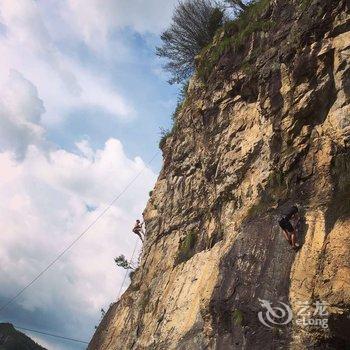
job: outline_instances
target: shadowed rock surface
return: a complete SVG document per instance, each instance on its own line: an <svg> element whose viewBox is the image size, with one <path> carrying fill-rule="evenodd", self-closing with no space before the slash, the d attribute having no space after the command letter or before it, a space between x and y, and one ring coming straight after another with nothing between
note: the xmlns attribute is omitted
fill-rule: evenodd
<svg viewBox="0 0 350 350"><path fill-rule="evenodd" d="M195 76L191 79L186 99L178 116L172 133L163 145L164 165L144 213L147 234L140 266L134 273L130 286L118 302L112 305L99 326L89 346L89 350L122 349L344 349L350 348L350 79L350 33L349 2L345 0L311 1L268 1L259 18L272 24L267 31L257 31L248 36L238 52L226 51L204 77ZM296 315L300 302L328 302L329 328L301 326L295 323L268 328L259 322L258 314L262 309L259 299L288 303ZM300 206L303 218L299 230L299 240L302 245L298 252L291 250L278 226L278 219L283 211L295 202ZM219 47L222 37L217 36L208 52ZM198 58L202 65L211 59L204 54Z"/></svg>

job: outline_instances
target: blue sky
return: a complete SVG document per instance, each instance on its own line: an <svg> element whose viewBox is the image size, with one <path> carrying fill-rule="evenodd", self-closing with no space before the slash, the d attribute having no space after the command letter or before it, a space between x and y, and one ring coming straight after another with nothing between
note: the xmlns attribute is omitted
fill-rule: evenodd
<svg viewBox="0 0 350 350"><path fill-rule="evenodd" d="M68 117L60 126L49 129L50 138L64 147L72 148L77 138L88 138L94 147L101 147L107 138L112 136L121 140L130 156L140 155L147 159L152 156L159 140L159 133L160 127L168 127L177 97L177 86L170 86L167 82L167 75L161 70L159 58L155 56L155 48L159 41L158 35L148 33L142 34L136 32L130 28L124 28L117 34L122 36L128 51L127 57L121 59L112 55L105 60L95 56L84 47L77 49L86 68L93 70L99 75L106 77L111 84L115 86L124 98L132 103L135 113L131 121L119 120L109 112L99 107L92 107L86 108L78 106L67 113ZM64 50L66 45L62 44Z"/></svg>
<svg viewBox="0 0 350 350"><path fill-rule="evenodd" d="M12 322L24 327L89 340L99 320L101 307L107 308L115 299L125 273L114 266L113 258L121 253L129 257L138 239L129 231L135 218L140 217L161 166L161 151L151 165L146 164L158 149L159 127L168 127L176 104L178 87L167 84L168 76L161 70L161 61L155 55L155 48L159 43L159 35L170 22L172 10L176 1L145 0L0 0L0 166L2 174L0 178L0 224L2 228L0 236L0 303L4 303L35 276L90 223L129 182L141 170L143 174L92 230L65 256L36 283L0 314L0 322ZM29 335L50 349L79 349L83 346L39 335Z"/></svg>

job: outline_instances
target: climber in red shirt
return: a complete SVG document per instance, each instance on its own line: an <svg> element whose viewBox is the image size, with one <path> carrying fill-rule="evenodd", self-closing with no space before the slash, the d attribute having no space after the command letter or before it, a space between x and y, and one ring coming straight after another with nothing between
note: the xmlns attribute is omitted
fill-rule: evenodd
<svg viewBox="0 0 350 350"><path fill-rule="evenodd" d="M132 231L136 234L138 235L142 242L144 242L144 239L142 235L144 235L143 228L142 229L143 223L143 221L141 224L140 220L136 220L135 226L134 227Z"/></svg>

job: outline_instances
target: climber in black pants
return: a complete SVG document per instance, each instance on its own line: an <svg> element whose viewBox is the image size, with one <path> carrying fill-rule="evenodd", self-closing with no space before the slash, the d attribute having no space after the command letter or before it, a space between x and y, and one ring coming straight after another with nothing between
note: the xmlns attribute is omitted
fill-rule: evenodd
<svg viewBox="0 0 350 350"><path fill-rule="evenodd" d="M279 221L279 225L282 229L284 233L286 240L289 242L293 249L298 249L299 245L296 241L296 228L300 219L298 207L294 204L282 217Z"/></svg>

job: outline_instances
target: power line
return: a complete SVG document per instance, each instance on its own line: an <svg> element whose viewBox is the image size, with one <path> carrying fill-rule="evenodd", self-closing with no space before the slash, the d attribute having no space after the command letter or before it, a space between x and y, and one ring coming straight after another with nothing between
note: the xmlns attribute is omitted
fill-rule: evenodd
<svg viewBox="0 0 350 350"><path fill-rule="evenodd" d="M32 329L18 326L14 325L15 328L40 334L49 336L65 340L81 343L85 344L89 344L89 342L87 341L80 340L73 338L59 335L42 331ZM118 300L120 296L129 270L129 268L127 268L118 294ZM130 263L133 259L138 245L138 240L136 240L132 254L130 259Z"/></svg>
<svg viewBox="0 0 350 350"><path fill-rule="evenodd" d="M145 170L146 166L125 186L125 187L110 203L87 227L79 236L70 243L67 247L34 278L26 285L21 289L12 297L4 304L0 308L0 313L21 295L43 275L68 251L97 223L110 209L113 205L131 186L137 179ZM150 165L158 154L158 150L151 159L146 165Z"/></svg>
<svg viewBox="0 0 350 350"><path fill-rule="evenodd" d="M57 338L70 341L87 344L89 344L89 342L72 338L50 333L37 330L27 328L14 325L15 328L23 330L32 332Z"/></svg>
<svg viewBox="0 0 350 350"><path fill-rule="evenodd" d="M14 327L18 329L32 332L44 335L61 339L76 342L85 344L89 344L89 342L87 341L80 340L73 338L59 335L42 331L32 329L18 326L14 324ZM118 299L117 297L118 300L120 296L126 279L129 268L127 268L118 294ZM138 245L138 240L136 240L133 251L131 256L130 261L132 261Z"/></svg>

